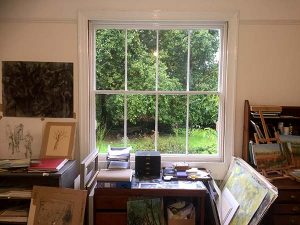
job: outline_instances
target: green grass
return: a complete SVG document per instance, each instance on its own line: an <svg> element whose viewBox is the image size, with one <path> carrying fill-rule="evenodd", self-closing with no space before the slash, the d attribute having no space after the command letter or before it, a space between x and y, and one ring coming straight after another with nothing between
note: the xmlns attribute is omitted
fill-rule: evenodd
<svg viewBox="0 0 300 225"><path fill-rule="evenodd" d="M218 152L216 148L217 144L217 134L215 130L208 128L204 129L193 129L189 134L189 141L188 148L190 154L214 154ZM163 154L168 153L172 153L185 154L185 135L184 131L182 132L177 132L173 135L160 135L158 139L158 150ZM138 150L154 150L154 138L150 136L141 137L129 139L127 145L132 147L134 152ZM97 146L101 153L107 153L107 146L110 145L114 147L119 147L123 146L123 139L113 140L104 140L102 141L97 141Z"/></svg>

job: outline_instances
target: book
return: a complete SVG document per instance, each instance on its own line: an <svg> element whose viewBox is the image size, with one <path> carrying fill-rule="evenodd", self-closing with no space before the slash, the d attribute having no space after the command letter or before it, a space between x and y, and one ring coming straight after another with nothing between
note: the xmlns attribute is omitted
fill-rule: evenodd
<svg viewBox="0 0 300 225"><path fill-rule="evenodd" d="M40 159L36 161L32 161L29 167L28 168L28 172L56 172L60 170L66 163L68 160L69 159L61 158L48 158L46 159Z"/></svg>
<svg viewBox="0 0 300 225"><path fill-rule="evenodd" d="M131 169L100 169L100 170L97 176L97 180L100 181L127 181L131 182L133 173L133 170Z"/></svg>
<svg viewBox="0 0 300 225"><path fill-rule="evenodd" d="M98 181L97 184L97 188L122 188L131 189L131 182L129 181Z"/></svg>

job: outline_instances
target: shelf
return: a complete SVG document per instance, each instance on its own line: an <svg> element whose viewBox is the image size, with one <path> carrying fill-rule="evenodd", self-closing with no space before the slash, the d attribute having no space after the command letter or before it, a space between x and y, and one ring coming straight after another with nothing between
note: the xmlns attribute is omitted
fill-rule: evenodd
<svg viewBox="0 0 300 225"><path fill-rule="evenodd" d="M282 122L285 123L285 126L289 126L291 124L293 127L293 134L296 135L300 135L300 107L298 106L279 106L277 107L281 108L280 116L263 116L265 121L267 125L272 125L276 130L278 126L278 122ZM249 163L249 141L251 140L255 142L255 140L254 135L255 131L251 123L249 122L252 120L258 123L260 123L261 120L259 116L253 116L252 114L251 107L253 108L250 104L248 100L245 100L244 107L244 117L243 134L243 138L242 157L245 161ZM258 106L256 106L255 110L259 110L261 108ZM268 106L264 104L264 107L268 108ZM273 129L271 132L273 133ZM262 127L261 130L263 131Z"/></svg>
<svg viewBox="0 0 300 225"><path fill-rule="evenodd" d="M74 181L78 174L78 169L75 160L69 160L58 172L54 173L29 173L26 171L18 172L14 172L10 171L0 172L0 224L27 224L27 218L22 210L13 210L20 205L24 205L29 211L30 201L31 200L32 188L34 185L60 187L73 188Z"/></svg>

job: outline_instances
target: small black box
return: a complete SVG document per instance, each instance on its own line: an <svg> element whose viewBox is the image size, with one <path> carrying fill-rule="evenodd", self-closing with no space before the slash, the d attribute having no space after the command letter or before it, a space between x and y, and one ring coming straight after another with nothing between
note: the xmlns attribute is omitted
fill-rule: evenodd
<svg viewBox="0 0 300 225"><path fill-rule="evenodd" d="M135 154L135 176L138 178L146 177L153 178L159 178L160 176L161 163L161 159L160 152L158 151L137 151Z"/></svg>

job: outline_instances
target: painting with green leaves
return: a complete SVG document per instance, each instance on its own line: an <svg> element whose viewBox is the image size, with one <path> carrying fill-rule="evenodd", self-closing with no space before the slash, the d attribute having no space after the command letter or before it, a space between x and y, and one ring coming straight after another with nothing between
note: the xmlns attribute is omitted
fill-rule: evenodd
<svg viewBox="0 0 300 225"><path fill-rule="evenodd" d="M156 198L152 199L141 199L131 200L127 202L127 224L130 225L163 225L162 212L163 212L162 208L161 199L159 198Z"/></svg>

